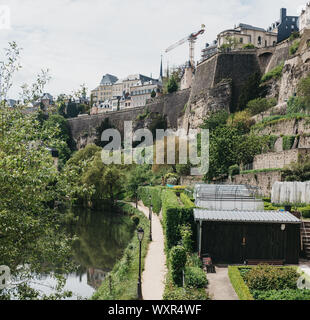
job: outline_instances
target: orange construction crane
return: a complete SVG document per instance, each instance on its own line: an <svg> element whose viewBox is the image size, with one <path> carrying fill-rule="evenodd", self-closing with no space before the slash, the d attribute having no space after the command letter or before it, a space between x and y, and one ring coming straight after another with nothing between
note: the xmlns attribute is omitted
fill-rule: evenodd
<svg viewBox="0 0 310 320"><path fill-rule="evenodd" d="M199 35L200 35L204 34L205 30L205 25L202 25L200 30L198 32L194 33L192 33L188 36L184 38L168 48L167 48L165 52L167 53L171 51L177 47L183 44L187 41L189 42L189 60L191 63L192 67L195 67L194 53L195 47L195 43Z"/></svg>

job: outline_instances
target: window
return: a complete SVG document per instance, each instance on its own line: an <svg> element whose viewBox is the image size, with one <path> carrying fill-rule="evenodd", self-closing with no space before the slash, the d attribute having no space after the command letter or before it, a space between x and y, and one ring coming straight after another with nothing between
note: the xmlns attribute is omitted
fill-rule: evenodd
<svg viewBox="0 0 310 320"><path fill-rule="evenodd" d="M260 35L258 38L258 45L261 45L262 41L262 39Z"/></svg>
<svg viewBox="0 0 310 320"><path fill-rule="evenodd" d="M240 43L243 43L243 38L240 38Z"/></svg>

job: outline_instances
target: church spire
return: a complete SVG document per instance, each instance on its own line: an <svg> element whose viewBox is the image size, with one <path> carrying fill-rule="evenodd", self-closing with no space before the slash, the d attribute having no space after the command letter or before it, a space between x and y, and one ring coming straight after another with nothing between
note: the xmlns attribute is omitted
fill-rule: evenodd
<svg viewBox="0 0 310 320"><path fill-rule="evenodd" d="M163 78L163 61L162 57L163 57L161 54L161 61L160 70L160 74L159 81L162 82Z"/></svg>

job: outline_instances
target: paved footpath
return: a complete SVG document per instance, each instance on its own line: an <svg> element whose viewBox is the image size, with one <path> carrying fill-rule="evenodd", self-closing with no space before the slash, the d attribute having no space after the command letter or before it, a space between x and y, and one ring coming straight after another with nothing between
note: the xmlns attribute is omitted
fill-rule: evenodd
<svg viewBox="0 0 310 320"><path fill-rule="evenodd" d="M142 275L142 292L144 300L162 300L164 291L165 283L165 279L167 271L166 264L166 257L164 251L164 236L162 226L159 217L155 214L153 214L152 219L152 242L150 242L148 252L145 261L144 271ZM144 213L147 218L149 218L149 208L145 207L142 202L139 202L138 207L139 210ZM134 204L131 205L135 206Z"/></svg>
<svg viewBox="0 0 310 320"><path fill-rule="evenodd" d="M222 268L216 267L216 273L212 274L213 273L208 273L207 276L209 282L207 290L212 300L239 300L239 299L232 286L228 275L228 268Z"/></svg>

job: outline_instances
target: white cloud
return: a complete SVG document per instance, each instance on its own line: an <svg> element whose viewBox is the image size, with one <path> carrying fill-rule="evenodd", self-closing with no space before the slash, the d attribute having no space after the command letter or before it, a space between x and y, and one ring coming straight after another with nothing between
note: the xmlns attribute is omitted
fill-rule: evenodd
<svg viewBox="0 0 310 320"><path fill-rule="evenodd" d="M160 56L168 46L199 29L203 22L206 26L206 33L196 43L196 58L200 59L200 51L206 42L211 42L221 30L232 27L241 22L266 27L279 18L280 7L287 7L289 15L295 15L298 9L306 1L276 0L271 1L263 0L216 0L158 0L154 1L142 0L6 0L0 0L0 4L10 5L11 11L12 30L0 30L0 45L1 49L7 46L7 42L15 40L23 49L22 58L23 69L18 74L10 95L17 98L18 88L23 82L32 82L36 73L42 68L50 68L53 78L47 89L54 95L64 92L70 92L84 82L91 88L95 88L104 73L112 73L120 78L133 73L141 73L158 77ZM183 63L188 57L188 46L185 44L164 56L165 64L168 60L170 65Z"/></svg>

